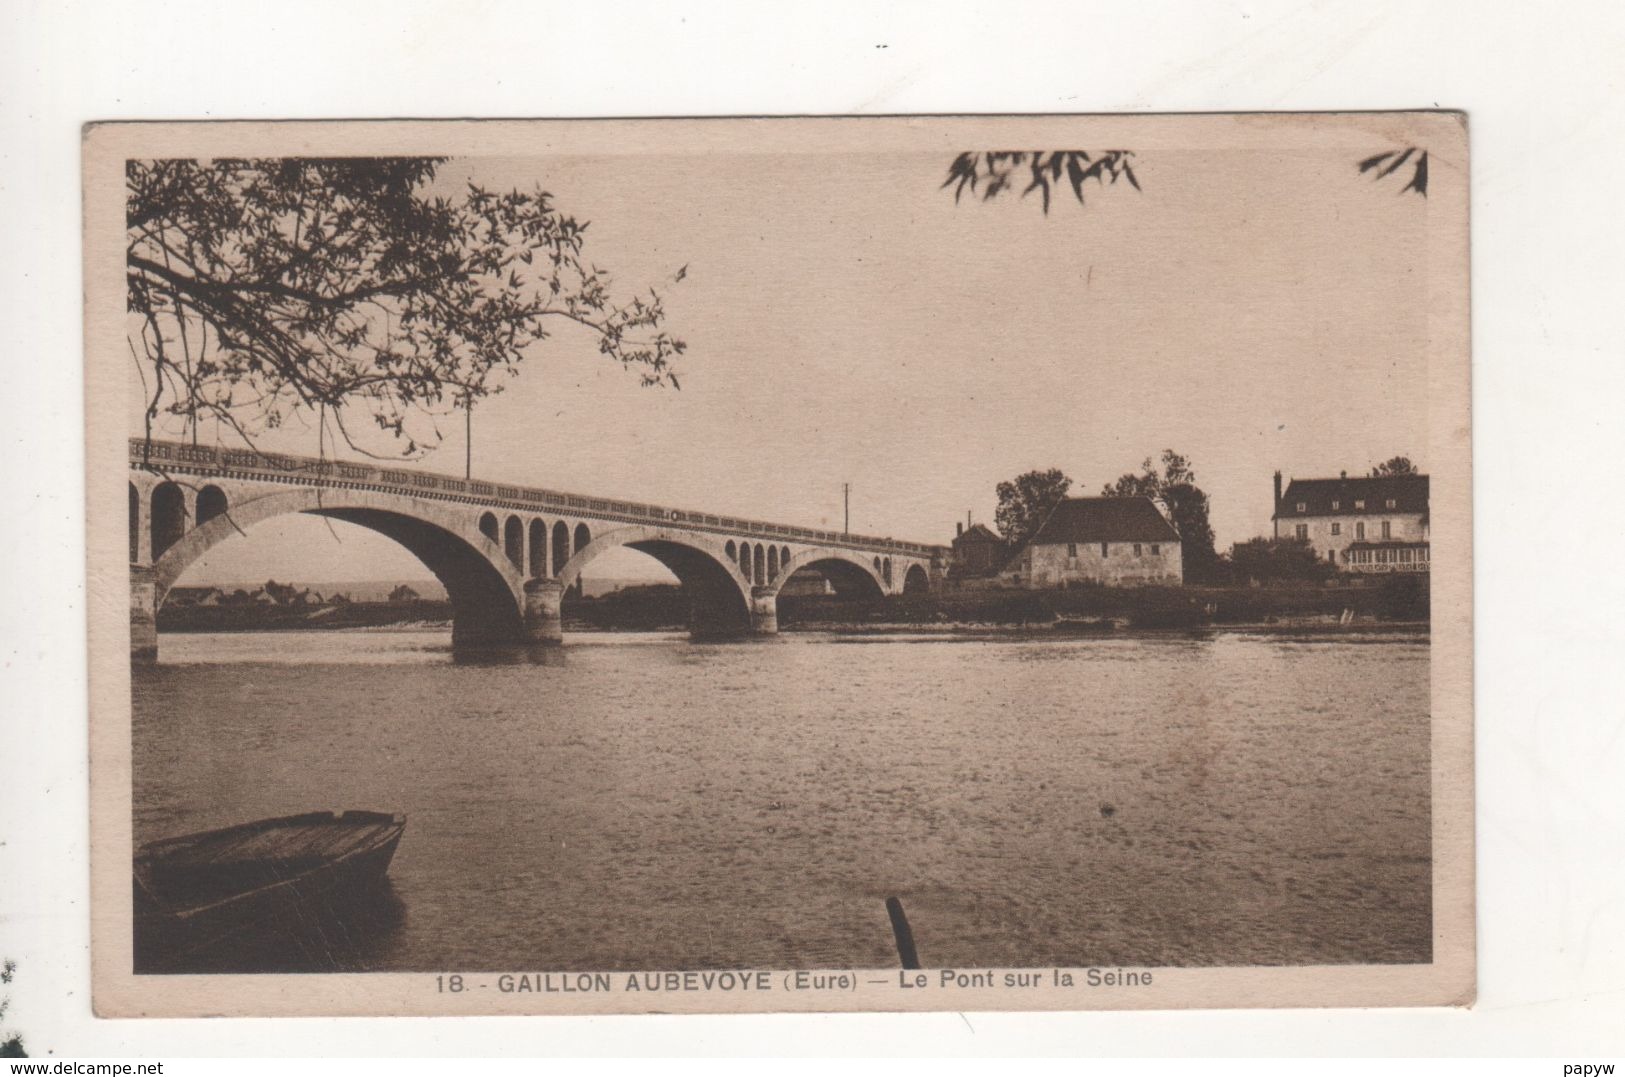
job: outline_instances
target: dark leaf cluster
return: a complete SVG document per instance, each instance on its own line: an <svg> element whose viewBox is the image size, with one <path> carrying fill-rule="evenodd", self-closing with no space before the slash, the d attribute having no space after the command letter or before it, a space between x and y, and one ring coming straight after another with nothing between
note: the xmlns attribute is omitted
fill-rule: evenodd
<svg viewBox="0 0 1625 1077"><path fill-rule="evenodd" d="M1428 153L1415 147L1408 147L1400 151L1390 151L1374 155L1359 161L1358 168L1361 173L1373 173L1372 179L1383 179L1399 170L1409 162L1412 167L1411 179L1400 189L1401 194L1412 191L1425 198L1427 194L1428 176Z"/></svg>
<svg viewBox="0 0 1625 1077"><path fill-rule="evenodd" d="M1101 186L1114 185L1121 177L1137 190L1141 188L1130 163L1134 152L1126 150L1105 150L1092 153L1080 150L1052 150L1048 151L969 151L958 154L950 165L942 189L953 185L956 204L968 188L975 195L979 190L985 202L1021 183L1020 196L1025 197L1035 191L1039 192L1044 214L1049 212L1053 188L1069 187L1080 205L1085 204L1084 185L1091 180Z"/></svg>

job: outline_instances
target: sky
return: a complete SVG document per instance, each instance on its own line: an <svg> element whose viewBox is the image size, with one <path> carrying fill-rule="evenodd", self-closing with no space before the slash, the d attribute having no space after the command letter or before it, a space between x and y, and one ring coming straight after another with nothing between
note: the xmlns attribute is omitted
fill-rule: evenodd
<svg viewBox="0 0 1625 1077"><path fill-rule="evenodd" d="M677 389L639 387L635 375L602 358L585 331L565 331L533 350L499 394L474 411L473 473L482 477L817 527L841 526L842 483L850 483L853 531L945 544L966 516L992 525L997 483L1032 468L1060 467L1086 495L1169 447L1189 457L1207 494L1219 548L1270 530L1272 472L1308 477L1362 472L1398 453L1425 467L1426 199L1358 174L1347 151L1187 148L1136 156L1140 192L1124 184L1057 198L1046 217L1035 198L960 201L940 188L951 155L932 153L683 154L456 159L444 165L435 184L450 192L469 179L494 189L545 187L563 210L589 222L586 253L628 293L652 284L663 286L670 330L688 342ZM393 543L351 526L293 517L267 523L214 549L182 581L409 578L425 571ZM461 474L465 447L458 420L424 468ZM316 453L316 428L295 425L262 443L284 451ZM609 575L664 575L649 559L630 550L598 569Z"/></svg>

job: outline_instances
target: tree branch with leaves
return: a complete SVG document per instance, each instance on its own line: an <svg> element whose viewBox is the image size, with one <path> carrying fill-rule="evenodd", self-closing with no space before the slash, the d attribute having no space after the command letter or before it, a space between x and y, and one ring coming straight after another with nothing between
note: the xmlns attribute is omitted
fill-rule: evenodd
<svg viewBox="0 0 1625 1077"><path fill-rule="evenodd" d="M666 311L659 290L616 298L610 277L584 255L587 224L557 209L547 191L496 193L471 182L456 198L430 193L442 158L156 160L127 162L127 299L130 350L142 377L147 434L163 419L177 417L194 431L201 420L215 420L250 444L255 435L298 416L312 417L356 450L375 455L352 424L358 418L390 445L390 455L414 457L440 440L435 420L501 389L493 374L512 373L558 326L573 325L597 336L598 353L636 372L643 384L679 387L674 365L686 344L665 330Z"/></svg>
<svg viewBox="0 0 1625 1077"><path fill-rule="evenodd" d="M1138 191L1140 186L1132 167L1133 152L1126 150L1085 151L1079 150L1052 150L1048 151L997 151L963 152L956 156L941 187L953 186L956 204L967 188L974 194L980 190L984 202L1026 180L1019 193L1023 198L1034 191L1040 192L1043 212L1048 215L1053 190L1065 180L1080 205L1085 204L1084 184L1092 179L1100 186L1115 185L1121 176Z"/></svg>

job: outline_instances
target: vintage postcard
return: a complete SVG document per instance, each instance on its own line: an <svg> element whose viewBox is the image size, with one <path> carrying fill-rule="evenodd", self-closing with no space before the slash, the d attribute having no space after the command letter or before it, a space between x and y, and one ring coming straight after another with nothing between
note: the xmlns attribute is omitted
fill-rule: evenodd
<svg viewBox="0 0 1625 1077"><path fill-rule="evenodd" d="M84 136L95 1010L104 1016L539 1013L1467 1005L1474 997L1467 125L1459 112L558 121L99 124Z"/></svg>

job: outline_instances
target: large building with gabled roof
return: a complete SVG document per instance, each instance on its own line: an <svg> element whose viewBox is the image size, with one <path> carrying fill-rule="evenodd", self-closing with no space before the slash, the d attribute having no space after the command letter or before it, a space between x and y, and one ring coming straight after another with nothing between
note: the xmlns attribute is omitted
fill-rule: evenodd
<svg viewBox="0 0 1625 1077"><path fill-rule="evenodd" d="M1087 497L1066 499L1059 503L1031 538L1012 559L1001 574L1006 583L1031 588L1055 588L1090 582L1112 586L1179 585L1183 583L1182 542L1164 503L1145 497Z"/></svg>
<svg viewBox="0 0 1625 1077"><path fill-rule="evenodd" d="M1274 476L1275 505L1274 532L1276 539L1293 538L1308 542L1317 555L1342 571L1362 573L1428 572L1430 567L1429 477L1421 474L1333 478L1293 479L1283 492L1281 472Z"/></svg>

